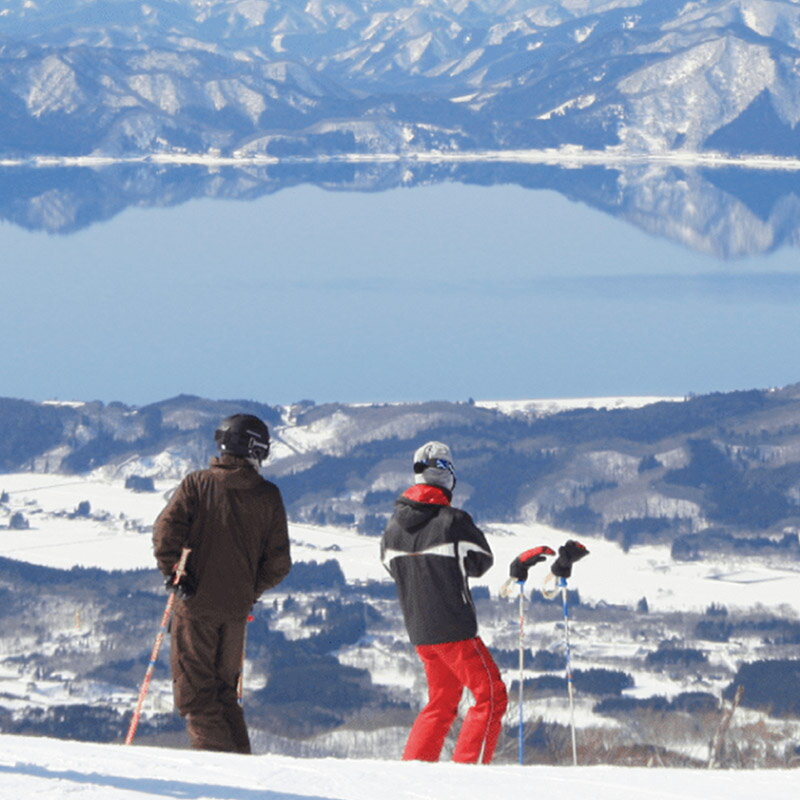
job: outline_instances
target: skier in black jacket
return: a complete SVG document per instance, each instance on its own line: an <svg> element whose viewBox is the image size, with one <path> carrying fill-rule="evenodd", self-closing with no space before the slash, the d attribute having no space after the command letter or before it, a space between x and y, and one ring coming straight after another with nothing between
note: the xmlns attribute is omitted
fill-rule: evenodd
<svg viewBox="0 0 800 800"><path fill-rule="evenodd" d="M475 702L466 716L453 755L453 761L491 763L507 703L506 690L497 667L477 632L477 620L467 578L481 576L493 565L493 556L485 538L467 513L450 505L456 478L449 446L431 441L417 450L414 456L415 485L400 495L381 542L382 562L395 580L408 633L425 668L430 699L415 721L402 758L437 762L449 729L455 719L464 686L472 692Z"/></svg>

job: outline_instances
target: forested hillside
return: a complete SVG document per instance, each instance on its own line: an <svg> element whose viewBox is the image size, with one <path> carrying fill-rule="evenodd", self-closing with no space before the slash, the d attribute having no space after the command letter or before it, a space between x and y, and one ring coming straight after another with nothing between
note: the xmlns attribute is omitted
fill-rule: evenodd
<svg viewBox="0 0 800 800"><path fill-rule="evenodd" d="M644 542L672 542L677 558L697 558L707 549L741 548L795 558L800 554L796 535L800 519L800 386L777 390L721 393L630 408L581 408L546 414L532 406L487 407L473 401L370 405L314 404L311 400L280 408L250 401L213 401L185 395L137 409L116 402L57 405L0 399L0 467L6 471L90 473L129 479L178 477L204 465L213 453L213 431L220 418L239 410L259 414L272 427L273 451L265 473L280 485L293 520L353 526L365 534L380 533L394 497L410 480L410 454L424 439L447 440L455 454L459 478L458 499L480 521L536 520L578 532L600 533L627 546Z"/></svg>

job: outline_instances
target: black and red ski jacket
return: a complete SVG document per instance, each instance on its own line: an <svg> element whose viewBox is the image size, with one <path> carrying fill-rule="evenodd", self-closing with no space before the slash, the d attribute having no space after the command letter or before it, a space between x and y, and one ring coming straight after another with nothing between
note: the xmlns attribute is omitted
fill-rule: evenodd
<svg viewBox="0 0 800 800"><path fill-rule="evenodd" d="M468 513L451 506L448 496L441 488L419 483L407 490L396 500L394 513L388 523L381 541L381 558L384 565L395 580L407 630L413 645L437 644L473 638L477 635L477 620L467 578L482 576L493 565L493 556L483 533L477 527Z"/></svg>

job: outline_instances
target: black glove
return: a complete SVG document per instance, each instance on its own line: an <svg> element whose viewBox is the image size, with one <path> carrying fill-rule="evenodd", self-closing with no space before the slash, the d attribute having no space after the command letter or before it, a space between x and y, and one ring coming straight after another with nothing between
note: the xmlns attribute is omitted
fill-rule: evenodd
<svg viewBox="0 0 800 800"><path fill-rule="evenodd" d="M185 599L192 597L196 593L197 585L195 579L188 573L184 572L181 576L179 581L175 584L175 573L169 575L165 580L165 588L169 591L175 592L180 598Z"/></svg>
<svg viewBox="0 0 800 800"><path fill-rule="evenodd" d="M550 548L546 546L541 546L525 551L513 560L509 568L509 576L520 582L526 582L529 569L535 564L545 560L546 555L555 555L554 551Z"/></svg>
<svg viewBox="0 0 800 800"><path fill-rule="evenodd" d="M558 558L551 564L551 572L558 577L569 578L571 575L572 565L589 553L585 546L575 540L568 540L565 544L559 548L559 553Z"/></svg>

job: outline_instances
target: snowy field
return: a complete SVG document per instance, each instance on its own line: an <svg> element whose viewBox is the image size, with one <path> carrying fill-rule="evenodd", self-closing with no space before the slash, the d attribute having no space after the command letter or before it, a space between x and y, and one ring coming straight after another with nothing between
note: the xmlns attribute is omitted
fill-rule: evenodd
<svg viewBox="0 0 800 800"><path fill-rule="evenodd" d="M786 770L764 771L715 771L605 767L473 766L448 763L430 764L372 760L298 759L276 756L248 756L113 745L98 745L48 739L0 735L0 800L35 798L42 800L144 800L148 798L180 798L186 800L396 800L493 800L497 798L542 797L563 800L662 800L748 800L758 796L773 800L796 800L798 772Z"/></svg>
<svg viewBox="0 0 800 800"><path fill-rule="evenodd" d="M42 565L63 568L79 566L119 569L153 568L150 534L145 530L157 516L175 482L157 481L155 493L135 493L124 488L122 480L48 474L23 473L0 475L0 491L8 493L10 510L20 510L30 522L29 530L3 530L0 534L0 556ZM800 613L800 566L792 563L771 564L751 559L689 562L673 562L666 546L640 546L626 553L616 544L600 538L579 537L592 554L576 568L571 586L579 588L584 601L632 605L645 596L652 610L703 609L714 602L733 608L785 608ZM378 538L361 535L351 529L292 524L290 528L295 561L320 561L336 558L349 581L389 580L378 557ZM505 524L484 526L496 558L495 567L473 585L486 585L494 596L507 578L507 566L521 551L544 543L555 549L572 535L541 524ZM528 587L538 587L548 570L541 564L532 570ZM90 502L91 517L72 516L79 502Z"/></svg>
<svg viewBox="0 0 800 800"><path fill-rule="evenodd" d="M626 553L617 544L598 537L579 536L579 540L589 549L590 555L575 567L570 585L579 589L583 600L632 605L645 596L652 610L703 610L713 603L726 605L730 608L750 609L759 605L774 609L786 607L800 613L800 565L783 561L779 567L754 559L719 559L714 561L678 562L672 560L668 546L636 546ZM542 525L518 525L486 526L497 565L484 582L494 594L497 581L505 576L499 573L521 550L545 543L555 548L574 535ZM531 571L530 580L537 588L549 570L540 564Z"/></svg>

